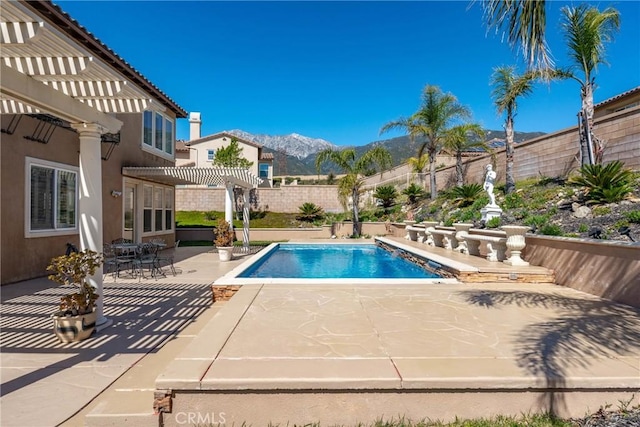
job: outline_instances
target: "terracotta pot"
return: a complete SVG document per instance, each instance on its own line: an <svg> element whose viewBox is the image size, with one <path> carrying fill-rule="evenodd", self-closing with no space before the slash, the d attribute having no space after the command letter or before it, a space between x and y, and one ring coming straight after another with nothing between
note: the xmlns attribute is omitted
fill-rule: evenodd
<svg viewBox="0 0 640 427"><path fill-rule="evenodd" d="M230 261L233 257L233 246L229 247L217 247L217 248L219 255L220 261L227 262L225 261Z"/></svg>
<svg viewBox="0 0 640 427"><path fill-rule="evenodd" d="M84 315L68 316L60 316L56 315L52 316L54 324L53 328L56 335L62 343L74 342L81 341L91 336L94 331L97 318L97 313L95 310L92 312Z"/></svg>

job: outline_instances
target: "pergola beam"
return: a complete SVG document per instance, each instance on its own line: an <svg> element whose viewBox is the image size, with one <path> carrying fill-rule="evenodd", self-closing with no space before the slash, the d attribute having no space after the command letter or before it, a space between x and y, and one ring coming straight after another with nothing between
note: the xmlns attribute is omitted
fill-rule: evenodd
<svg viewBox="0 0 640 427"><path fill-rule="evenodd" d="M109 133L118 133L123 123L114 117L99 111L94 108L68 96L38 81L3 64L0 64L0 73L2 77L2 83L0 87L0 92L4 98L10 98L21 103L29 105L41 111L46 112L67 121L74 123L94 123L104 128Z"/></svg>

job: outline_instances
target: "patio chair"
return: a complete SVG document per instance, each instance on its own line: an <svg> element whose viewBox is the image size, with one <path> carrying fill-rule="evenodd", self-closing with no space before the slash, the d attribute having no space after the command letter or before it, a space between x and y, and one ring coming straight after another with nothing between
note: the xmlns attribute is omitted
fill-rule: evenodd
<svg viewBox="0 0 640 427"><path fill-rule="evenodd" d="M132 268L133 259L135 254L129 252L123 253L117 250L110 244L103 244L104 265L107 267L107 273L112 273L114 280L118 277L120 277L120 272Z"/></svg>
<svg viewBox="0 0 640 427"><path fill-rule="evenodd" d="M157 257L158 262L158 266L161 267L163 262L170 267L171 273L172 271L173 276L176 276L176 271L174 265L174 261L175 251L178 247L180 243L180 240L176 240L174 247L172 251L170 250L166 252L161 252Z"/></svg>
<svg viewBox="0 0 640 427"><path fill-rule="evenodd" d="M157 278L157 274L165 275L159 267L157 256L158 245L151 243L143 243L138 246L137 255L133 262L136 272L139 273L141 278L146 278L144 272L145 266L149 271L151 277Z"/></svg>

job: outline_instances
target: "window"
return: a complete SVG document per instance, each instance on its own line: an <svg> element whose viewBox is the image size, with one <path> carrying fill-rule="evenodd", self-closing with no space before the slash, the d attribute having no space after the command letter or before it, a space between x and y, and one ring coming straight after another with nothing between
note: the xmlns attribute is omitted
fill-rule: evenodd
<svg viewBox="0 0 640 427"><path fill-rule="evenodd" d="M143 190L143 233L151 233L165 231L170 231L174 229L174 220L173 209L174 203L173 192L173 188L161 186L144 185Z"/></svg>
<svg viewBox="0 0 640 427"><path fill-rule="evenodd" d="M154 210L155 222L154 220L155 225L154 230L157 231L162 231L164 223L163 222L163 188L159 187L154 187Z"/></svg>
<svg viewBox="0 0 640 427"><path fill-rule="evenodd" d="M27 158L27 164L28 182L27 189L29 193L27 197L29 216L27 232L55 232L77 230L77 202L78 198L77 187L78 174L76 168L44 161Z"/></svg>
<svg viewBox="0 0 640 427"><path fill-rule="evenodd" d="M260 163L259 166L259 177L263 179L268 179L269 177L269 164L265 163Z"/></svg>
<svg viewBox="0 0 640 427"><path fill-rule="evenodd" d="M215 156L215 150L211 149L208 149L207 152L207 161L212 162L214 160Z"/></svg>
<svg viewBox="0 0 640 427"><path fill-rule="evenodd" d="M143 116L143 143L150 146L153 146L153 113L150 111L144 111Z"/></svg>
<svg viewBox="0 0 640 427"><path fill-rule="evenodd" d="M142 135L143 146L155 151L160 152L165 155L173 155L175 142L174 125L174 120L157 112L151 111L143 111L143 137Z"/></svg>
<svg viewBox="0 0 640 427"><path fill-rule="evenodd" d="M165 190L165 230L173 230L173 189L167 188Z"/></svg>
<svg viewBox="0 0 640 427"><path fill-rule="evenodd" d="M152 225L153 195L153 187L145 185L143 188L143 232L150 232L153 230Z"/></svg>

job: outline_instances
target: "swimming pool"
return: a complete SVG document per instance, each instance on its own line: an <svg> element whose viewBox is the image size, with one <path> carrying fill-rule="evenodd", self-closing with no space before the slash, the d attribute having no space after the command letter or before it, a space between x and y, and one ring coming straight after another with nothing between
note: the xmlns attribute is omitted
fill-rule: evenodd
<svg viewBox="0 0 640 427"><path fill-rule="evenodd" d="M274 243L235 267L215 281L214 285L222 286L235 285L298 285L303 284L307 286L360 286L419 285L453 283L459 283L452 272L461 266L448 266L449 260L420 250L409 245L382 237L375 237L373 241L326 240L324 241L310 240L286 243ZM313 277L291 277L295 274L289 274L285 277L247 277L269 258L272 253L282 246L299 244L310 245L318 247L323 246L324 251L334 248L360 246L367 253L372 246L381 245L387 248L387 255L392 257L398 262L403 261L400 265L412 270L417 268L419 272L418 276L410 277L386 277L390 274L369 274L369 277L351 277L345 278L335 274L327 274L327 272L335 273L339 263L327 261L320 263L319 274L306 274ZM286 270L293 270L293 264L289 263L281 267ZM410 258L418 262L406 261L403 257ZM376 258L375 252L371 252L369 256ZM442 273L443 277L439 277L436 273ZM429 274L434 272L434 267L436 275ZM423 268L416 264L428 267Z"/></svg>
<svg viewBox="0 0 640 427"><path fill-rule="evenodd" d="M294 244L289 243L278 245L257 261L241 272L237 277L242 278L290 278L313 279L331 278L340 279L413 279L442 278L439 274L427 270L399 256L398 252L390 252L374 244Z"/></svg>

